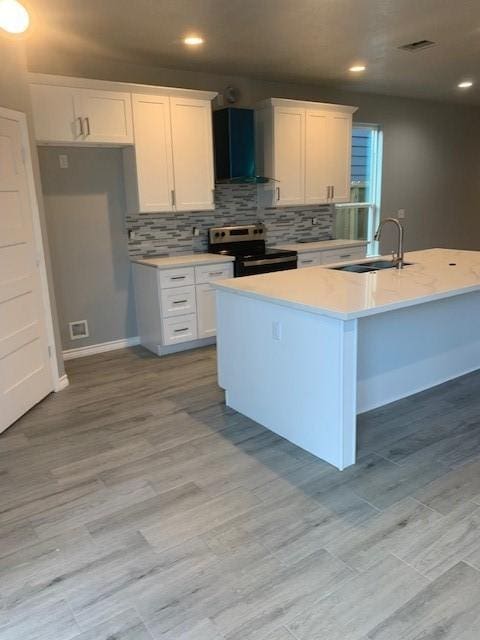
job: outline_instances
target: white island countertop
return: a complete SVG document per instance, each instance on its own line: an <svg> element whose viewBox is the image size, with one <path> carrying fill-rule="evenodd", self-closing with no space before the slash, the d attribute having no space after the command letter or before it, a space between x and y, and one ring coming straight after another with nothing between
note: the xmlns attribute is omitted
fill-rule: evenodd
<svg viewBox="0 0 480 640"><path fill-rule="evenodd" d="M287 250L297 251L297 253L305 253L315 251L340 249L357 247L360 246L365 246L369 243L365 240L334 239L332 240L326 240L314 242L290 243L275 245L275 248Z"/></svg>
<svg viewBox="0 0 480 640"><path fill-rule="evenodd" d="M444 249L430 249L405 254L405 261L413 263L401 270L393 268L367 273L356 273L334 270L321 266L270 273L254 276L218 281L213 285L218 289L291 307L317 314L345 320L363 317L480 290L480 252ZM370 262L372 258L354 261L355 263Z"/></svg>
<svg viewBox="0 0 480 640"><path fill-rule="evenodd" d="M175 255L162 257L144 258L132 258L132 262L144 265L155 267L159 269L166 269L202 265L224 263L229 263L234 261L234 256L222 255L207 253L201 253L197 253L182 255Z"/></svg>

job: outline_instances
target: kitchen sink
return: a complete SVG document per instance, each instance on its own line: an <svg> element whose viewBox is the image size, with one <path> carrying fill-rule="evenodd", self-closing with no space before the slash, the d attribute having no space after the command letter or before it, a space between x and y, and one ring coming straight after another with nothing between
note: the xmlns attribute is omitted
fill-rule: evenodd
<svg viewBox="0 0 480 640"><path fill-rule="evenodd" d="M387 269L396 268L396 264L390 260L373 260L375 261L357 263L334 267L330 267L331 269L349 272L360 273L364 273L373 272L379 270ZM413 264L404 262L404 267Z"/></svg>

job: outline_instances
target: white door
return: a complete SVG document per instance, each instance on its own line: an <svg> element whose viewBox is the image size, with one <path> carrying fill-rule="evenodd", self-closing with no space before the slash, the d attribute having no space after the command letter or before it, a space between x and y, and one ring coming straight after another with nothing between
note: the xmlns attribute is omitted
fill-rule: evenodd
<svg viewBox="0 0 480 640"><path fill-rule="evenodd" d="M4 430L53 389L46 334L44 310L41 297L40 280L33 235L33 214L28 192L26 172L22 157L21 126L17 120L0 115L0 432Z"/></svg>
<svg viewBox="0 0 480 640"><path fill-rule="evenodd" d="M84 120L84 130L85 142L111 144L133 144L133 131L131 101L131 94L119 92L99 90L81 89L80 92L82 105L81 109Z"/></svg>
<svg viewBox="0 0 480 640"><path fill-rule="evenodd" d="M306 111L306 155L305 178L305 202L311 204L319 204L328 202L330 194L329 187L332 183L328 181L331 176L328 165L329 161L329 137L330 113L318 110Z"/></svg>
<svg viewBox="0 0 480 640"><path fill-rule="evenodd" d="M283 108L274 108L274 175L276 191L276 197L274 201L277 205L296 205L305 203L305 109Z"/></svg>
<svg viewBox="0 0 480 640"><path fill-rule="evenodd" d="M136 164L136 175L138 187L138 207L140 213L149 213L169 211L173 211L173 192L174 188L170 115L170 100L168 96L143 95L133 95L133 112L135 135L135 150L131 149L126 150L127 153L135 153Z"/></svg>
<svg viewBox="0 0 480 640"><path fill-rule="evenodd" d="M172 139L175 191L175 209L179 211L200 210L214 210L214 190L212 127L212 117L210 101L184 98L170 98L171 110Z"/></svg>
<svg viewBox="0 0 480 640"><path fill-rule="evenodd" d="M329 151L328 155L329 169L330 173L328 182L333 188L333 195L331 202L335 203L350 202L351 168L352 121L352 117L350 114L332 113L329 119Z"/></svg>
<svg viewBox="0 0 480 640"><path fill-rule="evenodd" d="M215 289L209 284L201 284L196 286L197 300L197 311L198 333L198 338L205 338L217 335L216 334L216 302Z"/></svg>
<svg viewBox="0 0 480 640"><path fill-rule="evenodd" d="M38 142L61 143L79 142L84 139L81 105L78 99L78 90L74 88L49 85L33 84L30 88L34 120L35 138Z"/></svg>

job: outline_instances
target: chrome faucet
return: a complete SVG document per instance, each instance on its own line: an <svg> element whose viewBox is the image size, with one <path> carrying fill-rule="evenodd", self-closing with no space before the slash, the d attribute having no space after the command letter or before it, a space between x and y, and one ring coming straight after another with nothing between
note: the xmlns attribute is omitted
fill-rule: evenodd
<svg viewBox="0 0 480 640"><path fill-rule="evenodd" d="M398 239L397 256L393 255L393 261L398 269L403 269L404 263L404 228L397 218L390 217L382 220L379 225L374 237L374 240L377 241L380 239L383 226L387 223L392 223L397 226L398 232Z"/></svg>

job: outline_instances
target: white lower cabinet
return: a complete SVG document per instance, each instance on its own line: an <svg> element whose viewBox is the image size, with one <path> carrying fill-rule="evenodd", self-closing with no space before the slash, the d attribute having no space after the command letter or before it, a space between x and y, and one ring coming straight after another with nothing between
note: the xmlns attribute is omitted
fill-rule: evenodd
<svg viewBox="0 0 480 640"><path fill-rule="evenodd" d="M321 251L316 251L318 252L313 252L298 254L297 268L301 268L315 266L322 264L321 257Z"/></svg>
<svg viewBox="0 0 480 640"><path fill-rule="evenodd" d="M197 339L197 323L195 314L188 315L172 318L167 318L163 320L163 338L162 342L165 346L174 345L179 343L191 341Z"/></svg>
<svg viewBox="0 0 480 640"><path fill-rule="evenodd" d="M208 338L216 335L216 302L215 289L209 284L200 284L196 286L197 292L197 308L198 330L198 338Z"/></svg>
<svg viewBox="0 0 480 640"><path fill-rule="evenodd" d="M135 297L138 325L141 344L158 355L168 354L175 351L197 347L214 342L216 333L216 299L215 290L212 284L215 280L233 277L233 266L231 262L164 269L137 263L133 264Z"/></svg>
<svg viewBox="0 0 480 640"><path fill-rule="evenodd" d="M322 258L322 264L332 264L354 260L358 259L362 259L366 257L366 246L358 246L356 247L340 249L326 250L321 252Z"/></svg>

